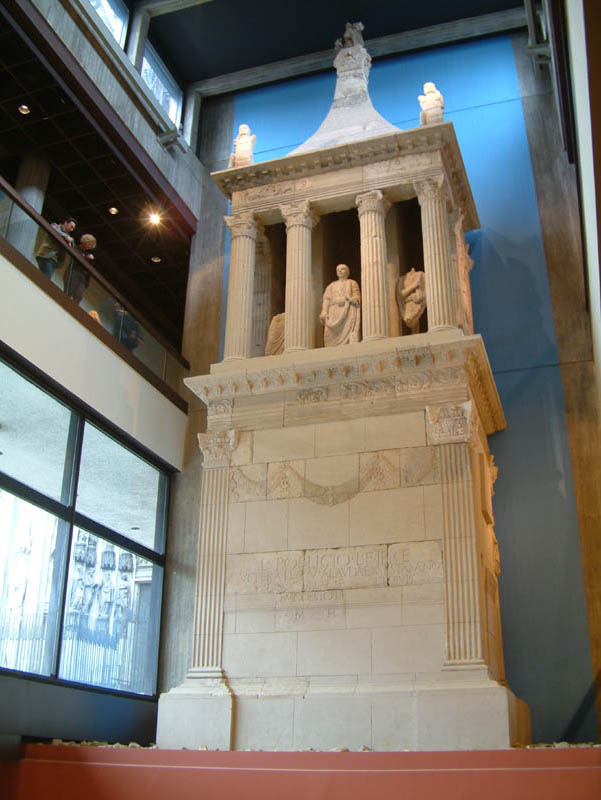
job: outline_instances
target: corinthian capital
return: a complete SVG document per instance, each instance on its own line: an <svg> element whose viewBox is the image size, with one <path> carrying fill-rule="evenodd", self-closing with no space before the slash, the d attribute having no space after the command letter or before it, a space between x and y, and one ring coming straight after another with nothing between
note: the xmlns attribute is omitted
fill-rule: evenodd
<svg viewBox="0 0 601 800"><path fill-rule="evenodd" d="M198 433L198 440L199 446L204 458L203 465L205 468L227 466L230 464L232 454L236 447L238 442L238 432L233 430L220 431L207 433Z"/></svg>
<svg viewBox="0 0 601 800"><path fill-rule="evenodd" d="M296 203L290 203L282 205L280 209L286 225L287 230L293 226L303 226L311 229L317 224L319 217L311 209L309 200L307 200Z"/></svg>
<svg viewBox="0 0 601 800"><path fill-rule="evenodd" d="M360 217L366 212L376 212L385 215L390 207L390 202L386 200L380 190L373 190L357 195L355 199L355 203Z"/></svg>
<svg viewBox="0 0 601 800"><path fill-rule="evenodd" d="M420 205L428 201L442 201L446 199L446 189L443 174L433 176L415 180L413 184Z"/></svg>
<svg viewBox="0 0 601 800"><path fill-rule="evenodd" d="M228 216L224 216L224 220L231 233L232 238L244 236L249 238L256 239L257 233L257 225L252 212L243 212Z"/></svg>

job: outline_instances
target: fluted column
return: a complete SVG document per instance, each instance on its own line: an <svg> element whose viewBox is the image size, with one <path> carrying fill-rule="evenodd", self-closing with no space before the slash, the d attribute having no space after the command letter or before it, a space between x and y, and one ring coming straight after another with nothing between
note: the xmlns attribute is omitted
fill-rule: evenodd
<svg viewBox="0 0 601 800"><path fill-rule="evenodd" d="M478 525L474 510L480 507L480 498L475 496L476 486L473 475L472 438L475 434L475 419L476 411L469 401L458 405L426 407L427 441L429 445L438 445L442 499L443 542L446 601L446 665L450 667L465 666L480 666L485 663L483 647L484 623L481 602L478 539Z"/></svg>
<svg viewBox="0 0 601 800"><path fill-rule="evenodd" d="M448 219L446 207L446 193L444 185L444 179L442 175L417 181L414 185L421 209L421 213L428 322L429 331L456 326L454 288L452 272Z"/></svg>
<svg viewBox="0 0 601 800"><path fill-rule="evenodd" d="M222 653L225 581L225 569L230 457L236 443L236 433L232 431L198 434L199 444L204 456L201 493L200 524L196 584L192 664L188 672L188 678L219 677L222 671Z"/></svg>
<svg viewBox="0 0 601 800"><path fill-rule="evenodd" d="M286 226L287 238L286 251L285 326L285 351L309 349L313 346L311 308L311 231L319 218L311 211L309 200L298 203L283 205L281 210Z"/></svg>
<svg viewBox="0 0 601 800"><path fill-rule="evenodd" d="M356 202L360 224L361 258L362 327L364 340L386 338L391 335L387 273L387 258L384 220L390 204L384 199L381 191L373 190L356 196Z"/></svg>
<svg viewBox="0 0 601 800"><path fill-rule="evenodd" d="M231 249L228 288L224 356L224 360L248 358L252 356L252 310L257 226L251 211L223 217L231 233Z"/></svg>

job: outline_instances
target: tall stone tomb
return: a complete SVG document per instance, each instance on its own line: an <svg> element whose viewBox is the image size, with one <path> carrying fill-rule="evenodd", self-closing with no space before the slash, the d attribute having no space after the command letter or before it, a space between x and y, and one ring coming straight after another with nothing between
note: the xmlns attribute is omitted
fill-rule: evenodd
<svg viewBox="0 0 601 800"><path fill-rule="evenodd" d="M502 748L529 740L529 710L507 688L504 673L498 590L499 558L491 503L496 472L486 438L506 425L482 339L473 331L466 232L480 225L452 123L443 121L442 95L431 83L422 97L422 125L402 132L383 119L372 106L367 89L370 60L358 24L348 25L336 48L337 85L332 108L316 134L285 158L226 169L211 176L231 202L231 245L224 358L206 375L189 378L188 385L208 407L207 433L199 436L203 458L193 660L184 683L160 697L158 743L162 747L286 750L335 748L393 750Z"/></svg>

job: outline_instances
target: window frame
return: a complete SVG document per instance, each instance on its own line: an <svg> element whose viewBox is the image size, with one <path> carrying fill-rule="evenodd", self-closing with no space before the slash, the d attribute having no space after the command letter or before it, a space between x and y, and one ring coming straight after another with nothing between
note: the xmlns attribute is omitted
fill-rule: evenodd
<svg viewBox="0 0 601 800"><path fill-rule="evenodd" d="M146 38L142 60L140 67L140 76L143 82L159 107L175 127L179 129L182 121L184 98L184 91L176 80L172 73L166 66L155 47ZM143 64L144 60L148 63L150 68L155 74L172 99L177 100L177 111L175 120L171 119L169 113L165 110L151 87L143 77ZM174 88L179 93L176 99L174 91Z"/></svg>
<svg viewBox="0 0 601 800"><path fill-rule="evenodd" d="M67 504L54 499L0 470L0 487L14 496L47 512L67 524L68 530L61 560L61 584L58 597L57 630L51 674L47 675L4 667L0 667L0 674L62 686L67 686L138 699L156 701L158 697L158 674L163 600L165 589L165 573L167 536L170 496L170 479L176 470L86 404L81 401L54 380L2 342L0 342L0 360L38 388L69 409L76 426L74 441L66 444L65 462L70 461L70 484ZM146 560L161 570L161 585L157 599L158 613L155 621L157 646L154 665L153 693L145 693L106 687L59 677L62 639L64 630L69 576L68 571L74 531L80 527L93 535ZM122 446L147 462L162 473L163 492L157 504L157 515L162 513L163 539L162 552L151 549L111 529L76 510L76 492L83 441L83 435L86 421Z"/></svg>

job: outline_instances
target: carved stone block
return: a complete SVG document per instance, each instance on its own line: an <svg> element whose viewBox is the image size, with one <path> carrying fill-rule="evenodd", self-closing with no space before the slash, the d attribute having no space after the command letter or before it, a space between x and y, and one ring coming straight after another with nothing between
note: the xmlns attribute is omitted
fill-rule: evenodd
<svg viewBox="0 0 601 800"><path fill-rule="evenodd" d="M403 449L400 452L400 463L402 486L414 486L430 484L435 484L440 482L440 475L439 454L437 448L433 447L418 447Z"/></svg>
<svg viewBox="0 0 601 800"><path fill-rule="evenodd" d="M304 555L302 551L290 551L270 553L230 555L227 560L226 579L226 592L242 594L261 593L275 593L291 591L303 591L303 577Z"/></svg>
<svg viewBox="0 0 601 800"><path fill-rule="evenodd" d="M229 498L232 503L266 499L267 464L253 464L248 466L234 467L230 469L230 494Z"/></svg>
<svg viewBox="0 0 601 800"><path fill-rule="evenodd" d="M275 622L276 630L320 630L346 627L346 622L342 591L325 591L323 592L309 592L295 593L291 592L277 596Z"/></svg>
<svg viewBox="0 0 601 800"><path fill-rule="evenodd" d="M304 483L305 463L302 459L297 461L277 462L268 464L267 473L267 495L268 499L285 499L302 497L304 492Z"/></svg>
<svg viewBox="0 0 601 800"><path fill-rule="evenodd" d="M385 450L376 452L360 454L360 491L364 492L396 488L400 487L399 454L399 450Z"/></svg>
<svg viewBox="0 0 601 800"><path fill-rule="evenodd" d="M391 586L401 586L430 583L440 583L443 579L443 570L442 551L440 543L436 541L427 541L423 542L413 542L391 545L389 549L388 580Z"/></svg>
<svg viewBox="0 0 601 800"><path fill-rule="evenodd" d="M426 406L426 428L428 444L444 444L468 441L470 434L470 424L472 413L472 404L470 400L459 404L439 406Z"/></svg>
<svg viewBox="0 0 601 800"><path fill-rule="evenodd" d="M387 582L387 548L383 545L309 551L305 554L305 565L304 586L307 591L356 588L372 586L385 586Z"/></svg>

